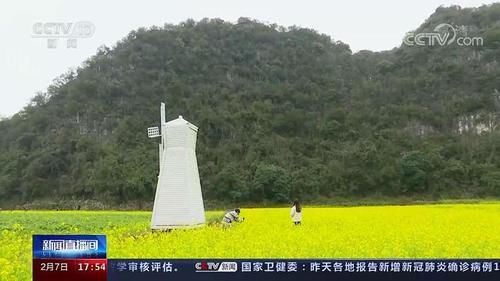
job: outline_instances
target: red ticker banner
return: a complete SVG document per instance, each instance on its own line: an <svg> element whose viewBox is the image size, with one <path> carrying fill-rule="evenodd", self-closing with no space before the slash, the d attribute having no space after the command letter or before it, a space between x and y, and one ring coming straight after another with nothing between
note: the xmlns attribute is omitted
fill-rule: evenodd
<svg viewBox="0 0 500 281"><path fill-rule="evenodd" d="M81 281L87 281L91 280L100 281L107 281L107 259L33 259L33 281L56 281L60 280Z"/></svg>

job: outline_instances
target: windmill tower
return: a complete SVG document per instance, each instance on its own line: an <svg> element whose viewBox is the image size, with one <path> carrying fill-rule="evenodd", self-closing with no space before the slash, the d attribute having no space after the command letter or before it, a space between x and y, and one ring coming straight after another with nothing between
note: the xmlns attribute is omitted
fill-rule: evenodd
<svg viewBox="0 0 500 281"><path fill-rule="evenodd" d="M205 224L205 215L197 162L195 151L197 134L198 128L194 125L185 120L180 116L174 120L166 122L165 111L165 104L161 103L161 128L156 127L148 128L148 137L152 138L161 137L161 142L159 145L159 173L151 223L151 229L167 229L198 226Z"/></svg>

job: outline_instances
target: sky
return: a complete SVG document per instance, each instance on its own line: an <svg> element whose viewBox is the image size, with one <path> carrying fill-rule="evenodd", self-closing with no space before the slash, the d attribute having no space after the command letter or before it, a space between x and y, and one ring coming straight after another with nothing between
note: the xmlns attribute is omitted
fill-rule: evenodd
<svg viewBox="0 0 500 281"><path fill-rule="evenodd" d="M463 7L475 7L496 2L483 0L421 0L417 1L385 0L371 1L347 0L343 1L295 0L255 0L251 1L231 0L204 1L200 0L155 1L151 0L129 1L125 0L117 1L92 0L78 1L50 0L38 1L15 0L3 2L0 11L0 117L8 117L21 110L37 92L44 92L54 79L72 69L77 68L102 45L112 46L131 31L140 27L161 26L165 23L177 24L187 19L220 18L234 23L240 17L248 17L267 23L276 23L283 26L295 25L314 29L348 44L354 52L365 49L375 51L388 50L400 45L405 33L415 29L427 19L439 6L459 5ZM48 44L53 44L55 40L33 36L56 31L54 23L58 23L60 34L71 33L77 22L89 22L82 31L92 36L69 41L65 38L57 39L57 45L49 49Z"/></svg>

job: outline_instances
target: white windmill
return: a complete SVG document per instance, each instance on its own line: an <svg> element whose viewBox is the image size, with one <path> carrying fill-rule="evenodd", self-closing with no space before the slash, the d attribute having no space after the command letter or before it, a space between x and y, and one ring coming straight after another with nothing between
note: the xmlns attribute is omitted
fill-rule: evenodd
<svg viewBox="0 0 500 281"><path fill-rule="evenodd" d="M170 229L175 228L199 226L205 224L205 215L197 162L195 150L198 128L194 125L185 120L180 116L174 120L166 122L165 111L165 104L161 102L161 128L156 127L148 128L148 138L162 137L159 146L159 173L151 223L151 229Z"/></svg>

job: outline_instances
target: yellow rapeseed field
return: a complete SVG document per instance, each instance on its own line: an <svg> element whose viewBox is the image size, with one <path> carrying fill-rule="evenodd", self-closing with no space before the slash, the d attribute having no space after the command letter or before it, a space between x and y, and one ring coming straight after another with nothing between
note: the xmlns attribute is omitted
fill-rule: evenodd
<svg viewBox="0 0 500 281"><path fill-rule="evenodd" d="M149 231L150 212L86 211L0 211L0 280L31 280L31 234L106 234L108 238L108 258L202 258L232 257L257 258L448 258L500 258L500 201L480 204L445 204L439 205L320 208L305 207L303 211L303 225L295 228L290 221L288 208L241 209L245 222L226 229L212 223L205 227L188 230L178 230L167 233ZM207 212L208 221L218 221L224 212Z"/></svg>

